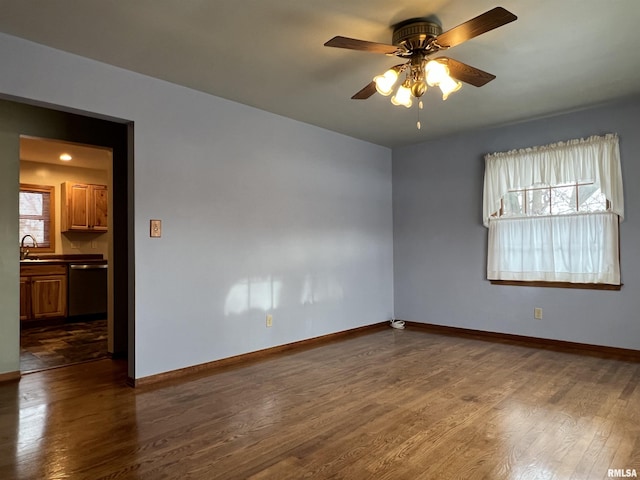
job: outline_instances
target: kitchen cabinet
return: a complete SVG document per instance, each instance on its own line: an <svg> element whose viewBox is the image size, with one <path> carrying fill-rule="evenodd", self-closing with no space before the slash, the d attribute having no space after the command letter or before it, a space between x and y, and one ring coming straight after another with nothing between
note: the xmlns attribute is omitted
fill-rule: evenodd
<svg viewBox="0 0 640 480"><path fill-rule="evenodd" d="M67 265L21 265L20 270L20 319L24 321L65 317L67 312Z"/></svg>
<svg viewBox="0 0 640 480"><path fill-rule="evenodd" d="M108 231L108 190L106 185L87 184L72 182L64 182L61 186L62 199L61 224L61 232L73 231L101 233Z"/></svg>
<svg viewBox="0 0 640 480"><path fill-rule="evenodd" d="M30 317L30 295L29 286L30 278L20 276L20 320L28 320Z"/></svg>

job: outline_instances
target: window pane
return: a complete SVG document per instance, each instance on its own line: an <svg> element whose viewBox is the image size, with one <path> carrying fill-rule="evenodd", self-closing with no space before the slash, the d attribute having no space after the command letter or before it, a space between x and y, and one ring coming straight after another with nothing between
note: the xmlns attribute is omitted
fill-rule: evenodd
<svg viewBox="0 0 640 480"><path fill-rule="evenodd" d="M596 185L591 184L591 185L578 186L579 204L579 211L588 212L606 211L606 197Z"/></svg>
<svg viewBox="0 0 640 480"><path fill-rule="evenodd" d="M503 198L503 211L502 216L520 216L524 214L523 204L524 204L524 191L516 191L514 192L508 192Z"/></svg>
<svg viewBox="0 0 640 480"><path fill-rule="evenodd" d="M48 249L54 249L54 243L52 227L53 204L53 197L54 187L50 186L32 185L21 185L19 195L19 241L26 235L30 235L35 238L39 248ZM33 248L31 238L24 241L26 246Z"/></svg>
<svg viewBox="0 0 640 480"><path fill-rule="evenodd" d="M19 242L26 234L32 235L36 239L38 246L42 247L47 246L45 240L45 222L42 220L24 219L20 219L19 226ZM31 246L32 244L31 238L30 239L25 240L25 246Z"/></svg>
<svg viewBox="0 0 640 480"><path fill-rule="evenodd" d="M20 192L19 202L19 207L20 215L42 216L43 212L43 194L34 192Z"/></svg>
<svg viewBox="0 0 640 480"><path fill-rule="evenodd" d="M557 187L551 188L551 211L554 215L569 214L577 212L576 189L576 185L571 186Z"/></svg>
<svg viewBox="0 0 640 480"><path fill-rule="evenodd" d="M527 214L535 216L550 215L550 188L545 188L543 189L538 189L526 190L527 200Z"/></svg>

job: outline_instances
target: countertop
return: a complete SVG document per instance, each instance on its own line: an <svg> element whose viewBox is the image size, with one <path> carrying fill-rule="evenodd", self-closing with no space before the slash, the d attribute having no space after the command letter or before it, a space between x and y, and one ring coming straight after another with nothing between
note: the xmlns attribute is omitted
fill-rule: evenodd
<svg viewBox="0 0 640 480"><path fill-rule="evenodd" d="M35 255L30 259L20 260L20 266L47 265L65 265L74 263L91 264L107 264L107 260L101 257L103 255L95 254L69 254L65 255Z"/></svg>

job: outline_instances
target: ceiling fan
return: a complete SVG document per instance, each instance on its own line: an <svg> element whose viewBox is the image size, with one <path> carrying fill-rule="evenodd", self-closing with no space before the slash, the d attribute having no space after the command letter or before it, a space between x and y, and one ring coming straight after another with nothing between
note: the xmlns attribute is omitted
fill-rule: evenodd
<svg viewBox="0 0 640 480"><path fill-rule="evenodd" d="M442 56L431 59L434 54L446 50L487 32L516 20L517 16L501 7L496 7L476 17L445 32L439 24L428 18L414 18L397 24L394 28L391 45L337 36L326 42L325 46L349 49L397 56L407 61L394 66L382 75L375 76L374 80L351 97L353 99L367 99L377 91L385 96L390 95L400 74L406 73L406 77L391 100L395 105L412 106L412 97L420 99L429 86L440 86L444 100L451 93L460 89L462 82L478 87L482 86L494 79L494 75L448 57Z"/></svg>

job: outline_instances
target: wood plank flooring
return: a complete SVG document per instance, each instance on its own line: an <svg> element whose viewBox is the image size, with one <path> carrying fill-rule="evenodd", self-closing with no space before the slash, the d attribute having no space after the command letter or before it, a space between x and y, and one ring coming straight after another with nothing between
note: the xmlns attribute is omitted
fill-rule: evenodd
<svg viewBox="0 0 640 480"><path fill-rule="evenodd" d="M389 329L267 358L255 363L187 377L137 389L125 387L125 365L107 359L23 376L22 381L0 385L0 479L228 479L443 479L607 479L610 469L635 469L640 476L640 363L531 348L519 345L432 334L416 330Z"/></svg>
<svg viewBox="0 0 640 480"><path fill-rule="evenodd" d="M107 357L107 319L97 319L95 320L70 322L58 325L22 328L20 336L20 368L23 373L58 367Z"/></svg>

